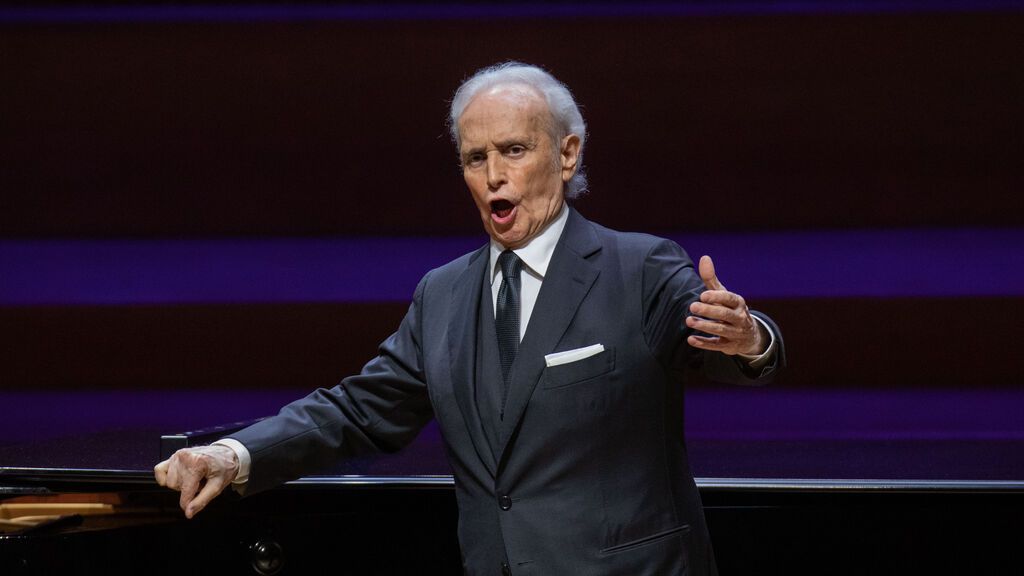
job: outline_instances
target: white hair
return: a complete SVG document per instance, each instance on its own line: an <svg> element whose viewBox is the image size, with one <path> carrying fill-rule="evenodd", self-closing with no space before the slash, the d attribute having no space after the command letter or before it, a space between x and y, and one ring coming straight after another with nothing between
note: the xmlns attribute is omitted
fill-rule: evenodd
<svg viewBox="0 0 1024 576"><path fill-rule="evenodd" d="M557 146L566 135L575 134L580 141L576 172L564 188L565 198L573 199L585 192L587 183L582 166L582 157L586 134L586 126L581 113L569 89L561 82L539 67L514 61L509 61L481 69L461 84L452 99L449 118L449 127L452 138L457 148L461 145L458 122L470 101L481 91L502 84L520 84L528 86L536 90L544 96L551 116L551 135Z"/></svg>

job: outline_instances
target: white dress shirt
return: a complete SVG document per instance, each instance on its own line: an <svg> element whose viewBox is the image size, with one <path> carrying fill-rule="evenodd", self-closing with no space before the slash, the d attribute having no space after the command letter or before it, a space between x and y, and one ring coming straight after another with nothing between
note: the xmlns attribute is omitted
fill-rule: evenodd
<svg viewBox="0 0 1024 576"><path fill-rule="evenodd" d="M520 277L520 341L524 336L545 275L556 245L568 220L568 209L564 202L560 214L538 236L532 239L526 245L512 251L524 262ZM502 270L496 264L498 257L505 249L502 245L492 239L490 243L490 273L492 300L492 310L496 311L498 295L503 276Z"/></svg>

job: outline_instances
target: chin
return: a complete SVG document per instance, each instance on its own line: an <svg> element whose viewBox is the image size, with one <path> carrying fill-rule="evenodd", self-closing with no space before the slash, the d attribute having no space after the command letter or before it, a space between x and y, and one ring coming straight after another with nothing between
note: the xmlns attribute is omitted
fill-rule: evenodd
<svg viewBox="0 0 1024 576"><path fill-rule="evenodd" d="M496 235L491 238L493 238L506 249L513 248L517 247L518 243L519 242L507 236Z"/></svg>

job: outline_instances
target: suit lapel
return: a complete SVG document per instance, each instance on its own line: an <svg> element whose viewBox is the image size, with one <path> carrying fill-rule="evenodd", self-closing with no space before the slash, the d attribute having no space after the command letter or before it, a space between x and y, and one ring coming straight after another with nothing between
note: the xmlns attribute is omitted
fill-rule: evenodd
<svg viewBox="0 0 1024 576"><path fill-rule="evenodd" d="M474 397L478 336L477 332L481 287L489 261L487 244L472 256L468 265L461 275L452 291L451 312L448 328L448 342L451 361L451 377L454 395L467 427L469 436L477 453L491 475L495 475L496 466L492 449L484 436L479 414Z"/></svg>
<svg viewBox="0 0 1024 576"><path fill-rule="evenodd" d="M553 254L528 326L512 368L509 394L501 427L499 466L505 459L510 440L523 415L527 405L545 367L544 355L552 352L571 323L579 306L590 290L599 273L599 269L586 259L601 248L591 224L571 208L568 220Z"/></svg>

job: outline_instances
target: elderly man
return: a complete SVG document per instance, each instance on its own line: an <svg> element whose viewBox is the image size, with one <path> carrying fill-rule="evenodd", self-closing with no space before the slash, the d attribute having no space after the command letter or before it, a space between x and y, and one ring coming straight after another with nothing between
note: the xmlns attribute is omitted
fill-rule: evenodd
<svg viewBox="0 0 1024 576"><path fill-rule="evenodd" d="M403 447L434 416L439 423L454 474L459 513L459 537L466 574L603 575L699 575L715 573L714 559L684 443L683 369L701 362L711 378L735 382L765 381L784 363L781 335L768 318L750 314L741 296L727 291L717 278L710 257L701 258L698 274L685 252L672 242L646 235L615 232L588 221L565 203L583 190L581 159L586 134L583 119L567 88L541 68L510 62L481 70L457 89L449 117L465 179L491 242L429 273L420 281L406 317L360 374L284 407L281 412L212 446L180 451L155 467L158 482L181 491L181 505L190 518L232 482L247 493L264 490L346 456Z"/></svg>

